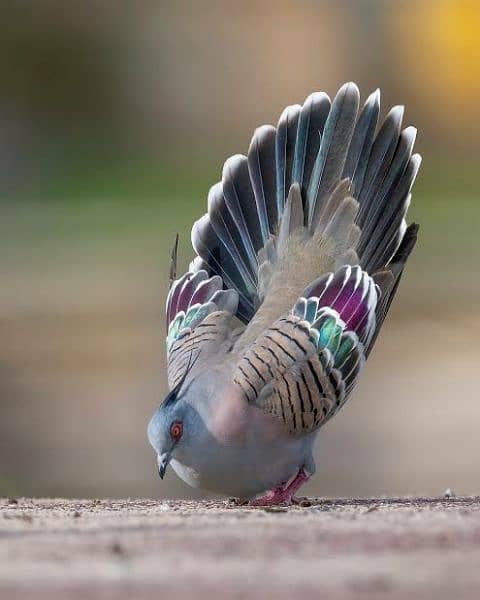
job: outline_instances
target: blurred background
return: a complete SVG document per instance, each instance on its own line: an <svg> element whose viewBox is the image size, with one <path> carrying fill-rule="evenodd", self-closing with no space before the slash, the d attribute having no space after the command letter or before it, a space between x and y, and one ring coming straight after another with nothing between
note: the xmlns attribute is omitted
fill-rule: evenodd
<svg viewBox="0 0 480 600"><path fill-rule="evenodd" d="M406 104L406 123L419 127L418 148L425 160L414 191L410 220L421 222L421 235L393 307L358 389L346 408L320 432L317 474L305 492L318 495L441 494L447 487L464 494L480 494L480 395L477 380L480 361L480 284L479 271L480 195L478 191L480 148L480 6L477 0L282 2L79 2L3 0L0 46L0 495L189 497L196 494L170 473L162 484L144 434L149 417L166 392L163 307L168 284L169 255L176 231L181 235L181 268L192 256L189 239L191 223L205 212L208 188L219 179L224 158L246 150L256 125L275 122L285 105L300 102L313 90L326 90L332 97L342 82L356 80L364 98L378 86L382 91L383 115L391 104Z"/></svg>

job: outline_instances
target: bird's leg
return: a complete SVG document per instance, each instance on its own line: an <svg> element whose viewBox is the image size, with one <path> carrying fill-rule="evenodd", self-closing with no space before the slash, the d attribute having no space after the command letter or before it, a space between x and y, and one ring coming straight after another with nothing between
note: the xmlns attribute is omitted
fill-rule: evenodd
<svg viewBox="0 0 480 600"><path fill-rule="evenodd" d="M265 506L286 505L288 506L292 504L294 495L298 490L310 477L302 467L298 472L295 477L285 484L279 486L267 492L263 495L255 498L249 502L249 506Z"/></svg>

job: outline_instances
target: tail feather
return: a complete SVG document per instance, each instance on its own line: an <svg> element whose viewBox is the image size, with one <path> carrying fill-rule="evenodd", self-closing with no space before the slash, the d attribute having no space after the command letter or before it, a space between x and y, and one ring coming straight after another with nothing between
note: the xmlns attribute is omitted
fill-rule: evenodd
<svg viewBox="0 0 480 600"><path fill-rule="evenodd" d="M354 130L347 157L343 174L343 178L347 178L351 180L353 185L353 189L360 189L362 188L369 157L374 138L375 131L378 121L380 106L380 90L378 89L368 97L361 112Z"/></svg>
<svg viewBox="0 0 480 600"><path fill-rule="evenodd" d="M358 203L354 198L347 196L342 201L325 228L324 233L326 238L340 241L343 240L345 244L348 244L350 232L356 216L358 212Z"/></svg>
<svg viewBox="0 0 480 600"><path fill-rule="evenodd" d="M308 222L309 226L314 229L323 204L340 178L343 171L346 158L356 119L359 103L359 92L357 86L351 82L343 86L336 95L327 118L318 154L316 158L307 192Z"/></svg>
<svg viewBox="0 0 480 600"><path fill-rule="evenodd" d="M216 184L210 189L208 197L208 214L210 222L223 247L233 260L245 284L246 290L250 292L255 289L256 283L255 274L249 261L249 257L246 251L247 246L244 243L239 231L235 226L235 222L230 211L227 208L222 186L221 184Z"/></svg>
<svg viewBox="0 0 480 600"><path fill-rule="evenodd" d="M310 181L316 158L320 147L321 139L329 112L331 107L331 103L328 95L322 92L318 92L310 95L305 101L300 112L296 139L293 165L292 172L292 181L299 184L304 198L306 194L308 182Z"/></svg>
<svg viewBox="0 0 480 600"><path fill-rule="evenodd" d="M383 269L373 275L373 279L378 286L381 293L376 310L376 321L377 323L375 333L366 349L367 357L373 347L376 338L387 315L394 297L398 288L406 263L416 243L419 227L417 223L412 223L406 230L399 246L389 264Z"/></svg>
<svg viewBox="0 0 480 600"><path fill-rule="evenodd" d="M280 117L277 128L276 139L276 173L277 191L276 189L278 219L281 219L292 181L292 168L294 157L297 133L297 128L301 109L301 105L293 105L286 108Z"/></svg>
<svg viewBox="0 0 480 600"><path fill-rule="evenodd" d="M346 197L350 194L350 187L351 183L349 179L342 179L337 185L323 205L321 212L319 212L316 229L321 231L324 230L332 218L340 203Z"/></svg>
<svg viewBox="0 0 480 600"><path fill-rule="evenodd" d="M362 259L362 265L371 272L375 272L379 268L383 267L392 257L402 240L406 227L404 221L410 202L411 197L410 193L421 163L421 157L417 154L410 156L414 140L413 134L402 159L407 161L406 167L385 195L379 200L377 209L368 222L369 227L365 226L362 232L362 236L358 245L358 250Z"/></svg>
<svg viewBox="0 0 480 600"><path fill-rule="evenodd" d="M225 287L237 290L239 294L239 301L238 316L246 322L251 319L255 311L254 306L253 299L256 293L256 288L242 272L239 266L225 250L225 247L215 230L207 215L204 215L201 219L196 222L192 230L192 244L194 249L197 253L207 263L209 271L222 277Z"/></svg>
<svg viewBox="0 0 480 600"><path fill-rule="evenodd" d="M290 189L280 227L278 238L278 247L283 248L287 240L293 232L303 226L304 218L301 191L298 183L293 183Z"/></svg>
<svg viewBox="0 0 480 600"><path fill-rule="evenodd" d="M384 229L382 223L388 223L389 215L400 207L393 204L391 196L393 195L406 169L410 159L416 135L416 129L412 127L408 127L401 134L394 155L383 180L373 193L368 212L365 218L365 222L362 228L362 234L358 248L359 253L362 254L366 247L376 245L381 237L383 237Z"/></svg>
<svg viewBox="0 0 480 600"><path fill-rule="evenodd" d="M247 253L252 272L256 273L257 263L256 256L259 248L263 246L255 199L248 171L248 161L246 156L236 155L228 159L223 167L222 184L226 204L235 223Z"/></svg>
<svg viewBox="0 0 480 600"><path fill-rule="evenodd" d="M420 157L412 154L416 130L410 126L402 131L403 107L398 106L391 109L376 133L380 104L380 95L378 89L368 97L358 117L359 93L356 84L350 83L341 88L332 102L325 93L312 93L302 105L289 106L283 111L276 128L266 124L255 131L247 156L236 155L226 161L221 182L210 189L208 214L195 224L191 234L194 248L201 259L194 260L193 269L206 269L209 275L221 275L225 287L237 290L239 294L238 317L248 323L261 305L268 304L268 311L281 311L290 298L327 272L347 264L358 264L385 285L390 303L396 289L399 265L414 231L406 228L405 218L410 200L410 192L420 164ZM287 243L297 228L302 233L295 237L295 244ZM263 317L257 321L263 325L269 320ZM284 265L288 253L292 264Z"/></svg>
<svg viewBox="0 0 480 600"><path fill-rule="evenodd" d="M362 187L355 190L355 194L358 198L361 205L361 209L358 218L358 225L363 229L365 223L371 210L376 195L376 191L384 179L389 167L399 139L404 109L400 105L392 108L386 117L376 137L371 150Z"/></svg>
<svg viewBox="0 0 480 600"><path fill-rule="evenodd" d="M390 221L385 223L382 230L382 234L371 238L371 242L363 252L359 251L362 258L361 263L367 271L373 273L387 264L392 257L402 239L406 229L405 215L410 205L410 194L397 209Z"/></svg>
<svg viewBox="0 0 480 600"><path fill-rule="evenodd" d="M248 153L248 166L256 203L262 237L263 246L267 243L270 233L272 225L277 223L278 219L278 211L276 199L276 164L275 147L276 131L274 127L269 125L264 125L256 130L252 139Z"/></svg>

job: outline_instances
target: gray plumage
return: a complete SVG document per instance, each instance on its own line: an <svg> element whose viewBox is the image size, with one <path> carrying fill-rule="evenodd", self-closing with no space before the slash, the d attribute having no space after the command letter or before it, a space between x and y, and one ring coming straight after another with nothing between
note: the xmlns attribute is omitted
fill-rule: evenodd
<svg viewBox="0 0 480 600"><path fill-rule="evenodd" d="M167 347L170 394L149 423L149 439L158 456L162 476L169 461L186 483L222 493L248 497L283 485L300 471L314 472L312 448L318 429L342 407L353 389L392 302L406 262L414 246L418 227L406 225L405 218L421 157L412 154L416 131L411 127L401 130L403 108L393 107L376 133L380 104L379 90L370 95L359 114L359 91L354 83L343 85L331 103L325 92L311 94L303 104L285 108L276 127L265 125L255 131L247 156L237 155L226 160L221 181L210 189L207 212L192 228L192 244L197 255L186 274L173 283L167 301Z"/></svg>

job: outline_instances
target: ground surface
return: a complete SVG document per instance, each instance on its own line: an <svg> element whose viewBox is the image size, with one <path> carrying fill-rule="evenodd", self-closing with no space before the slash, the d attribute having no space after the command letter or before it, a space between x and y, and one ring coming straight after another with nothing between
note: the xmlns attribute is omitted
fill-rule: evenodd
<svg viewBox="0 0 480 600"><path fill-rule="evenodd" d="M258 509L233 507L225 502L190 502L138 500L0 500L0 599L74 599L209 598L301 598L368 599L382 598L449 599L478 599L480 595L480 501L479 497L433 499L311 500L302 506L285 509Z"/></svg>

